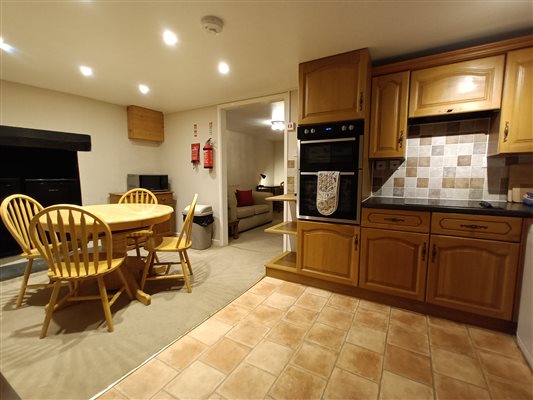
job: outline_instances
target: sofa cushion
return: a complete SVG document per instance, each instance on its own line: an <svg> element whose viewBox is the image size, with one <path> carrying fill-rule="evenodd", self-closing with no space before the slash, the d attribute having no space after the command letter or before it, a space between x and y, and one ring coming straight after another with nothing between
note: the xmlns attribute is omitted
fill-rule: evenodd
<svg viewBox="0 0 533 400"><path fill-rule="evenodd" d="M253 216L255 212L255 206L251 205L253 206L237 207L237 218L240 219Z"/></svg>
<svg viewBox="0 0 533 400"><path fill-rule="evenodd" d="M256 215L260 214L267 213L270 211L270 206L268 205L263 204L259 205L255 205L254 207L254 210Z"/></svg>
<svg viewBox="0 0 533 400"><path fill-rule="evenodd" d="M250 206L254 205L254 203L252 195L252 190L240 191L242 190L236 190L237 203L237 207Z"/></svg>

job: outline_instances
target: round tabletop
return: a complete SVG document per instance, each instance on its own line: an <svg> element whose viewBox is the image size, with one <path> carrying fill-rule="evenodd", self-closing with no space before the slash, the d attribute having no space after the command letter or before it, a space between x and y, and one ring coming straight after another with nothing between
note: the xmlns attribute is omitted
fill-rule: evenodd
<svg viewBox="0 0 533 400"><path fill-rule="evenodd" d="M107 223L113 232L138 229L163 222L169 219L174 210L171 206L156 204L104 204L81 206L86 210L95 214Z"/></svg>

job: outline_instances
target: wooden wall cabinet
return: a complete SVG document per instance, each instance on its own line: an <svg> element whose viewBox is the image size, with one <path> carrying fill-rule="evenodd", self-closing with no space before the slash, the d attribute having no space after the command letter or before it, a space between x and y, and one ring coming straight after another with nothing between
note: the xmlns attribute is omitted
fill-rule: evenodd
<svg viewBox="0 0 533 400"><path fill-rule="evenodd" d="M299 64L299 124L311 124L358 119L363 119L367 113L368 101L370 61L368 48L354 51Z"/></svg>
<svg viewBox="0 0 533 400"><path fill-rule="evenodd" d="M128 137L131 139L159 142L164 142L164 120L163 113L153 110L137 106L131 105L127 107L128 133Z"/></svg>
<svg viewBox="0 0 533 400"><path fill-rule="evenodd" d="M407 134L408 96L409 90L409 70L397 73L375 77L372 81L372 99L370 125L370 143L369 158L405 158L405 154Z"/></svg>
<svg viewBox="0 0 533 400"><path fill-rule="evenodd" d="M356 286L358 278L360 227L352 225L324 223L320 222L310 222L298 220L298 239L297 270L299 274L348 285Z"/></svg>
<svg viewBox="0 0 533 400"><path fill-rule="evenodd" d="M500 109L501 101L505 55L489 57L412 71L411 76L409 103L409 118Z"/></svg>

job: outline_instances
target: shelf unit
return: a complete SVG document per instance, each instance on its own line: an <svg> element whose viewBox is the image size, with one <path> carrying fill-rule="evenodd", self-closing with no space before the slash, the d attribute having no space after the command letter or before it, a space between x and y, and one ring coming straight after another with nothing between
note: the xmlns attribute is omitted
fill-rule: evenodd
<svg viewBox="0 0 533 400"><path fill-rule="evenodd" d="M293 272L296 270L296 252L292 251L284 251L268 262L264 265L268 268ZM285 221L265 229L265 232L284 235L285 234L297 236L297 221ZM292 194L284 194L280 195L268 197L265 200L272 201L283 201L296 202L296 195Z"/></svg>

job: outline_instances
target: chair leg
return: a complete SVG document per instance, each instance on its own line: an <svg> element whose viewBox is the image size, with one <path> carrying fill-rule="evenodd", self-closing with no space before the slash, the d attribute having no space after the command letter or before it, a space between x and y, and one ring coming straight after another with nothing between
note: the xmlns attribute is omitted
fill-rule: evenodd
<svg viewBox="0 0 533 400"><path fill-rule="evenodd" d="M193 273L191 264L189 259L188 254L186 250L184 250L183 253L184 253L187 264L189 271L189 272L192 276Z"/></svg>
<svg viewBox="0 0 533 400"><path fill-rule="evenodd" d="M119 276L125 287L126 292L130 300L133 300L134 298L133 294L131 291L131 289L121 269L122 266L116 269L116 270Z"/></svg>
<svg viewBox="0 0 533 400"><path fill-rule="evenodd" d="M192 291L189 279L186 262L184 255L181 253L183 252L179 252L179 256L180 258L183 275L187 289L188 293L191 293Z"/></svg>
<svg viewBox="0 0 533 400"><path fill-rule="evenodd" d="M108 332L113 332L114 328L113 323L112 316L109 304L109 300L107 294L107 292L103 277L99 276L97 278L99 291L106 320L108 327Z"/></svg>
<svg viewBox="0 0 533 400"><path fill-rule="evenodd" d="M51 319L57 299L61 285L59 280L54 283L54 284L50 300L46 308L46 312L45 317L42 328L40 338L44 338L46 336L47 332Z"/></svg>
<svg viewBox="0 0 533 400"><path fill-rule="evenodd" d="M17 298L16 305L17 308L21 306L25 293L25 292L31 272L33 261L33 259L28 259L28 262L25 268L22 285L19 291L19 293Z"/></svg>
<svg viewBox="0 0 533 400"><path fill-rule="evenodd" d="M134 237L135 246L136 252L137 257L141 257L140 251L138 238L136 237Z"/></svg>
<svg viewBox="0 0 533 400"><path fill-rule="evenodd" d="M152 266L154 260L154 256L155 252L151 251L150 251L146 259L145 263L140 284L140 290L144 290L144 288L148 274L149 270L153 267Z"/></svg>

